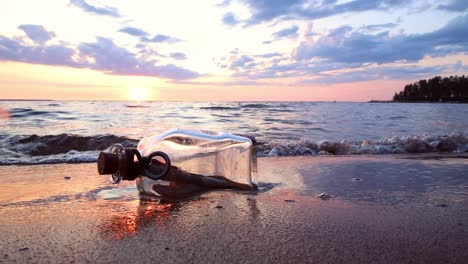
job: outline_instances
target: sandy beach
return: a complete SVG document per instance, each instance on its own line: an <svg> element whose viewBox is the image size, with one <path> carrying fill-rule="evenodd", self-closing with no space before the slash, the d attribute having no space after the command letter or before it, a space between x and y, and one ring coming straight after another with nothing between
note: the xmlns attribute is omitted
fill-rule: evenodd
<svg viewBox="0 0 468 264"><path fill-rule="evenodd" d="M176 202L153 200L139 197L133 181L111 186L106 177L97 175L95 163L0 167L0 263L153 263L157 262L174 263L434 263L466 263L468 256L468 162L467 157L441 158L406 158L402 156L348 156L342 157L259 158L260 192L214 191L205 193L188 200ZM322 199L316 196L326 191L332 198Z"/></svg>

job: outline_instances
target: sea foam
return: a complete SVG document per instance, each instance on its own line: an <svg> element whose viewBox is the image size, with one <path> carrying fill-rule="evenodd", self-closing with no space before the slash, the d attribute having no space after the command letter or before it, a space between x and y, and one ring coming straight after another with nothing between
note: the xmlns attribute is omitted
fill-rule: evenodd
<svg viewBox="0 0 468 264"><path fill-rule="evenodd" d="M323 140L318 142L307 139L302 139L298 141L282 141L258 142L257 149L257 156L262 157L291 156L336 155L371 155L417 153L468 153L468 137L464 135L445 135L436 137L422 136L406 136L384 137L378 140L348 141L350 140L332 141ZM29 136L10 136L0 135L0 144L4 147L0 148L0 165L27 164L83 163L96 161L99 152L108 148L113 144L119 143L127 147L136 147L138 140L120 136L111 135L89 136L80 136L68 134L40 136L35 135Z"/></svg>

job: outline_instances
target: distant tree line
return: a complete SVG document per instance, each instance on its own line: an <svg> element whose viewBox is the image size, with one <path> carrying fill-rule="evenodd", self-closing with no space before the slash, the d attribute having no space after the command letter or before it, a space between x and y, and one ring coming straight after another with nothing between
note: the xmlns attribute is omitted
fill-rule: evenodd
<svg viewBox="0 0 468 264"><path fill-rule="evenodd" d="M419 81L405 86L403 91L396 93L393 98L393 101L400 102L461 102L468 103L468 78L463 75L461 76L457 76L443 77L437 76L428 80L419 80Z"/></svg>

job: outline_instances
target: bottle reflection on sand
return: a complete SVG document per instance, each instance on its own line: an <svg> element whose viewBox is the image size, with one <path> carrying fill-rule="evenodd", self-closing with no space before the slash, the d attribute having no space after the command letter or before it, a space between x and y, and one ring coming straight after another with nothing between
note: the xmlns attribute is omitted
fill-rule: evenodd
<svg viewBox="0 0 468 264"><path fill-rule="evenodd" d="M109 236L114 239L122 239L128 236L136 235L142 228L151 226L160 227L170 220L171 216L181 205L180 203L161 203L153 201L140 200L139 204L136 209L136 212L127 212L120 214L111 216L101 227L102 234L106 237Z"/></svg>
<svg viewBox="0 0 468 264"><path fill-rule="evenodd" d="M185 225L196 225L205 222L206 218L216 216L213 212L214 205L214 200L206 197L201 197L188 201L171 201L161 200L157 201L140 199L135 212L123 212L113 215L102 224L100 226L101 235L107 239L115 239L119 240L149 232L156 232L163 229L167 226L177 226L185 229L190 227ZM223 204L229 204L234 207L226 210L224 216L229 218L229 216L238 217L250 223L256 223L261 212L257 205L256 198L252 197L240 196L233 195L232 197L223 200ZM222 199L224 195L217 195L216 200ZM199 212L196 214L188 213L195 210ZM200 216L204 215L205 219Z"/></svg>

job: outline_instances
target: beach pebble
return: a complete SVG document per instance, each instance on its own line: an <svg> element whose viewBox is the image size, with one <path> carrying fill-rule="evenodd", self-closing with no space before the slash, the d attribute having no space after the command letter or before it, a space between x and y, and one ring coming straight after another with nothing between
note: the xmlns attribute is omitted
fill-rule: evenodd
<svg viewBox="0 0 468 264"><path fill-rule="evenodd" d="M331 198L333 197L329 194L325 192L321 193L315 197L322 199L322 200L326 200Z"/></svg>
<svg viewBox="0 0 468 264"><path fill-rule="evenodd" d="M70 180L72 178L69 176L64 177L65 180Z"/></svg>

